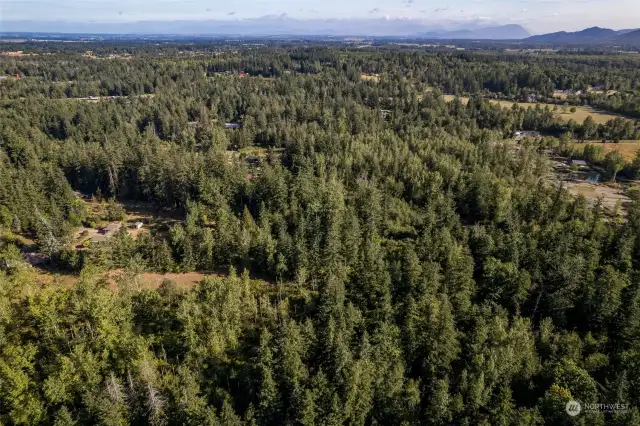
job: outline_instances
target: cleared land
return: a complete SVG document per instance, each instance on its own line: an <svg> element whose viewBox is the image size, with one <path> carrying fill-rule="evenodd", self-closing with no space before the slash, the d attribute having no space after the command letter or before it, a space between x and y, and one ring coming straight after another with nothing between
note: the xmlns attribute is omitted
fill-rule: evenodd
<svg viewBox="0 0 640 426"><path fill-rule="evenodd" d="M561 108L559 105L555 115L567 121L572 119L581 124L590 115L597 124L603 124L612 119L618 117L614 114L599 111L587 106L582 106L576 107L576 112L573 113L569 112L563 113ZM524 108L540 106L540 108L544 108L548 105L551 110L557 105L552 104L538 103L516 102L510 101L489 99L491 103L500 105L504 107L510 107L515 103ZM444 95L444 100L447 102L451 102L457 97L453 95ZM461 102L466 105L469 101L469 97L460 97Z"/></svg>
<svg viewBox="0 0 640 426"><path fill-rule="evenodd" d="M143 273L136 275L135 282L138 290L147 289L154 290L158 289L165 280L171 280L179 289L190 289L207 277L220 277L222 275L197 272L190 272L188 273L171 273L167 274L153 273ZM74 287L80 279L80 276L76 274L58 274L38 268L26 269L20 272L42 286L52 286L57 288L70 289ZM119 277L126 273L122 270L113 270L100 273L97 278L106 280L109 288L113 291L118 291L118 285Z"/></svg>
<svg viewBox="0 0 640 426"><path fill-rule="evenodd" d="M167 211L159 210L149 203L135 202L126 202L120 204L126 212L125 218L119 222L135 240L141 234L153 230L157 233L164 233L173 225L182 221L179 216ZM171 280L178 288L188 289L194 286L206 277L224 277L226 273L222 274L210 272L164 273L141 273L136 276L135 283L138 289L158 289L165 280ZM53 286L59 288L72 289L80 279L79 274L69 274L42 266L23 268L19 273L27 276L34 282L41 286ZM84 200L90 216L97 220L96 228L82 227L74 232L72 247L77 250L83 250L87 248L82 243L100 234L99 229L103 228L109 221L96 219L105 216L106 203L89 200ZM111 290L118 291L119 277L126 272L122 270L110 270L98 274L95 278L105 280ZM18 246L24 249L35 249L36 245L34 241L23 236L11 234L12 238ZM140 229L134 229L131 225L137 222L143 222L144 226Z"/></svg>
<svg viewBox="0 0 640 426"><path fill-rule="evenodd" d="M139 94L141 95L118 96L105 96L93 97L71 98L61 98L64 100L87 101L88 102L97 102L105 100L109 100L121 98L135 97L140 98L153 98L156 94Z"/></svg>
<svg viewBox="0 0 640 426"><path fill-rule="evenodd" d="M131 280L127 279L127 282L132 283L132 290L156 290L160 288L164 281L168 280L177 288L183 290L189 290L206 278L223 279L229 277L229 272L225 270L208 271L177 273L167 273L143 272L135 274L135 278ZM51 287L63 289L73 289L81 279L81 274L60 273L55 270L49 270L38 267L26 268L14 272L41 287ZM111 291L117 292L121 289L120 284L129 273L122 269L111 269L113 270L90 271L89 276L92 281L103 281ZM252 287L256 289L263 289L269 287L273 287L277 285L276 281L265 280L260 277L251 275L249 279ZM241 273L237 273L240 278Z"/></svg>
<svg viewBox="0 0 640 426"><path fill-rule="evenodd" d="M585 197L590 204L593 205L600 199L603 206L611 212L614 212L618 203L622 203L623 204L631 201L624 193L621 189L617 189L603 184L594 184L582 181L570 181L568 182L563 182L564 185L571 194L575 196L581 195Z"/></svg>
<svg viewBox="0 0 640 426"><path fill-rule="evenodd" d="M166 279L174 282L178 288L185 289L189 289L207 277L220 277L220 275L214 274L208 274L197 272L189 272L187 273L171 273L167 274L153 273L144 273L137 275L135 281L139 289L150 289L155 290L159 288ZM113 270L106 274L111 290L117 290L117 285L118 277L125 272L121 270Z"/></svg>
<svg viewBox="0 0 640 426"><path fill-rule="evenodd" d="M622 141L618 143L607 143L593 142L576 142L571 144L571 148L575 151L581 153L587 144L591 144L597 147L602 147L605 155L609 152L617 150L627 162L631 162L635 158L636 154L640 148L640 141Z"/></svg>
<svg viewBox="0 0 640 426"><path fill-rule="evenodd" d="M174 225L179 222L181 218L169 212L157 209L148 203L141 203L126 202L119 204L123 207L126 214L124 219L119 221L109 221L105 219L107 204L90 200L84 200L91 217L95 223L95 227L81 227L75 231L72 247L81 251L92 244L85 245L85 241L89 241L94 237L100 235L100 230L110 223L115 222L121 223L132 238L136 239L143 233L153 231L157 233L165 233ZM139 229L132 227L136 222L143 222L143 227Z"/></svg>
<svg viewBox="0 0 640 426"><path fill-rule="evenodd" d="M378 82L380 81L380 77L379 75L361 74L360 76L361 80L364 80Z"/></svg>
<svg viewBox="0 0 640 426"><path fill-rule="evenodd" d="M22 51L13 51L9 52L0 52L0 56L1 55L12 57L16 57L33 56L38 56L38 54L34 53L25 53Z"/></svg>
<svg viewBox="0 0 640 426"><path fill-rule="evenodd" d="M595 90L591 89L587 92L595 94L606 94L608 97L619 92L615 90Z"/></svg>
<svg viewBox="0 0 640 426"><path fill-rule="evenodd" d="M609 214L626 216L625 205L632 201L626 194L630 185L608 182L601 182L597 183L589 182L589 179L596 177L601 180L601 170L590 166L582 166L577 170L570 168L568 158L556 156L550 156L550 163L552 167L552 171L548 176L548 181L557 186L562 185L568 192L574 196L584 196L587 201L591 206L595 205L599 202Z"/></svg>

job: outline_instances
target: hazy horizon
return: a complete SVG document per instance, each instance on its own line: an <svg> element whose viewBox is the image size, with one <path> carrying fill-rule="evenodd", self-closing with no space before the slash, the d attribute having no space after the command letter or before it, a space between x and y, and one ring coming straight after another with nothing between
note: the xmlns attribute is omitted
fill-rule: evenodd
<svg viewBox="0 0 640 426"><path fill-rule="evenodd" d="M313 21L332 19L353 20L406 19L423 26L451 30L471 25L475 27L518 24L534 34L557 31L574 31L594 26L618 29L638 27L640 20L640 7L635 0L518 0L514 1L498 0L454 0L446 3L441 0L381 0L342 2L330 0L320 3L308 1L281 0L277 1L252 0L230 1L222 5L215 5L211 0L158 0L113 1L91 0L0 0L0 28L16 21L29 21L35 24L42 23L62 22L68 24L131 24L139 22L217 21L236 22L282 16L296 20Z"/></svg>

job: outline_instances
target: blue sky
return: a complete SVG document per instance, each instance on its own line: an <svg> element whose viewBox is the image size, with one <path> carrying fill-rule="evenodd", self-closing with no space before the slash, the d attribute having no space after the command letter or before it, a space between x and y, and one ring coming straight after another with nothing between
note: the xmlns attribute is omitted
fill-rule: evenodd
<svg viewBox="0 0 640 426"><path fill-rule="evenodd" d="M401 0L228 0L224 1L214 0L0 0L0 31L2 20L69 21L123 22L145 20L194 20L217 19L244 19L285 14L290 17L300 19L333 18L413 18L429 23L453 26L457 23L480 22L488 25L513 23L520 24L535 33L562 30L576 30L595 25L619 29L640 27L640 0Z"/></svg>

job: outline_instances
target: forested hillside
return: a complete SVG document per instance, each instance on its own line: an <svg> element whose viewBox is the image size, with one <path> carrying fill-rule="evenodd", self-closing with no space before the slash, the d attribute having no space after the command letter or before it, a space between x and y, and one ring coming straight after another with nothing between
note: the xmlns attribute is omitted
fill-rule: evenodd
<svg viewBox="0 0 640 426"><path fill-rule="evenodd" d="M0 423L30 425L568 425L640 425L640 203L625 205L625 217L613 216L547 181L550 149L561 150L572 138L621 140L638 137L634 120L621 118L599 126L558 120L549 108L503 108L483 99L493 92L509 98L535 89L550 95L555 90L603 83L638 100L638 61L624 57L502 55L483 53L406 52L389 47L367 52L340 47L144 44L0 44L1 49L23 51L23 56L2 57L0 88L0 257L5 266L0 275ZM133 237L123 228L107 241L79 249L71 243L79 229L92 228L97 220L121 220L120 203L143 203L174 219L170 226ZM167 281L157 290L140 288L138 275L147 272L216 272L191 289ZM41 268L79 277L73 288L39 283L30 267L15 266L29 249L47 257ZM618 412L585 411L572 418L564 409L569 401L628 404ZM540 130L552 138L512 140L516 130ZM471 95L469 102L445 102L442 93ZM620 172L633 179L640 169L639 160ZM91 209L97 203L104 203L107 216L97 219ZM121 270L116 287L103 273Z"/></svg>

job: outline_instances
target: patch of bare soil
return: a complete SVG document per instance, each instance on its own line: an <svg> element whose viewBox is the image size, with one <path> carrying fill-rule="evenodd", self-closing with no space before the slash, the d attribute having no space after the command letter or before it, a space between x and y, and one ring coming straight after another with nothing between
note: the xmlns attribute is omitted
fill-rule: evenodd
<svg viewBox="0 0 640 426"><path fill-rule="evenodd" d="M189 289L193 287L202 280L207 277L220 277L220 275L214 274L209 274L198 272L188 272L186 273L170 273L166 274L154 273L144 273L140 274L135 277L135 285L137 285L138 289L150 289L155 290L159 288L166 279L174 282L178 288L185 289ZM107 273L106 276L110 284L110 288L117 291L117 286L118 278L123 276L124 271L120 270L114 270Z"/></svg>
<svg viewBox="0 0 640 426"><path fill-rule="evenodd" d="M581 181L566 181L562 183L573 196L583 195L588 200L590 204L595 205L599 199L604 207L612 212L616 211L616 205L619 203L623 204L631 201L623 192L622 190L617 188L608 186L604 184L597 184Z"/></svg>

